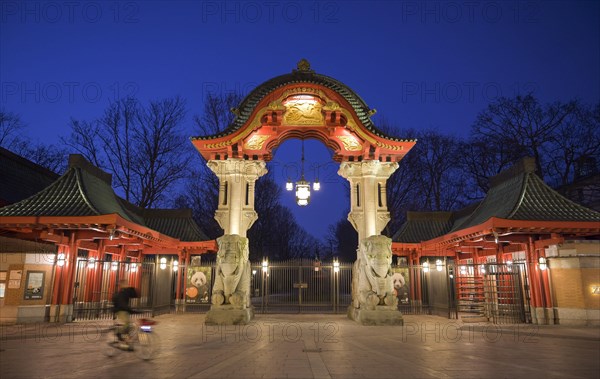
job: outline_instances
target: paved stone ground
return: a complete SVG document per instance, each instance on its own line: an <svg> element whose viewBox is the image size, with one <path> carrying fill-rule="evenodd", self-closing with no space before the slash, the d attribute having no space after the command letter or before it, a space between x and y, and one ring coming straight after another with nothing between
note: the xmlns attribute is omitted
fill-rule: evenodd
<svg viewBox="0 0 600 379"><path fill-rule="evenodd" d="M204 314L160 315L155 331L160 338L161 351L153 361L142 361L133 353L119 351L112 359L101 354L106 344L99 331L107 327L109 322L80 322L63 325L47 324L0 326L0 378L191 378L430 378L536 378L541 377L598 378L600 374L600 328L570 328L559 326L469 324L434 316L405 316L405 326L375 327L360 326L341 315L257 315L253 323L247 326L211 327L203 326Z"/></svg>

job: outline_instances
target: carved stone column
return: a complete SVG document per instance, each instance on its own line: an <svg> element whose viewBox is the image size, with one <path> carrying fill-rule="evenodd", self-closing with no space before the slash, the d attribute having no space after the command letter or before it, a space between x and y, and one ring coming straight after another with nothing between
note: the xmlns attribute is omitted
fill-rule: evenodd
<svg viewBox="0 0 600 379"><path fill-rule="evenodd" d="M377 160L371 160L359 162L345 162L341 163L338 174L345 178L350 182L351 194L351 207L348 219L357 231L359 242L372 235L379 235L390 219L390 215L387 208L386 189L386 184L387 180L398 167L398 164L394 162L381 162Z"/></svg>
<svg viewBox="0 0 600 379"><path fill-rule="evenodd" d="M226 160L212 160L208 162L208 167L216 174L219 179L219 202L218 207L215 213L215 218L219 224L224 230L225 235L233 234L245 237L247 230L251 227L258 217L254 209L254 195L255 182L258 178L267 173L266 165L264 161L254 160L255 161L231 158Z"/></svg>
<svg viewBox="0 0 600 379"><path fill-rule="evenodd" d="M255 193L255 183L258 178L267 173L265 161L236 159L231 158L226 160L212 160L208 162L208 167L219 177L219 200L218 207L215 213L215 218L224 231L224 235L217 240L219 248L217 256L217 266L212 293L212 307L207 313L205 323L209 325L219 324L224 325L246 324L254 318L254 311L249 299L250 290L249 286L250 280L249 242L246 236L247 230L251 227L258 217L254 209Z"/></svg>
<svg viewBox="0 0 600 379"><path fill-rule="evenodd" d="M358 162L344 162L340 165L339 174L349 180L351 189L351 206L348 218L358 233L359 245L357 252L357 259L353 266L352 297L353 301L348 310L348 317L364 325L403 325L402 316L397 306L398 302L393 290L391 264L392 260L391 239L379 234L391 218L387 208L386 189L387 180L398 167L397 163L382 162L375 160Z"/></svg>

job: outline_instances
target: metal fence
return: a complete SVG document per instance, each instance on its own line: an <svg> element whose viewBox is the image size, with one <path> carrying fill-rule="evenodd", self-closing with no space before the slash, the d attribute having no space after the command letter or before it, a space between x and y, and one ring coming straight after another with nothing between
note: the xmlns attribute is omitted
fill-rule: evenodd
<svg viewBox="0 0 600 379"><path fill-rule="evenodd" d="M442 269L420 266L392 266L394 290L398 298L398 309L404 314L436 314L454 318L459 316L466 321L490 321L496 323L511 323L530 322L528 279L525 264L454 265L449 263ZM205 312L210 309L211 295L215 274L214 262L196 266L179 265L177 272L172 265L160 265L154 256L141 263L101 261L80 257L78 260L73 294L74 319L99 319L112 317L112 296L116 290L120 279L127 278L130 284L140 290L140 298L132 300L132 306L143 311L144 316L173 312ZM352 300L352 264L305 260L274 261L265 266L260 263L251 263L250 297L256 313L345 313Z"/></svg>
<svg viewBox="0 0 600 379"><path fill-rule="evenodd" d="M139 298L132 299L131 306L140 312L136 317L146 317L153 315L170 312L172 299L170 290L171 272L156 270L156 262L148 261L138 263L111 261L102 261L84 258L78 258L76 268L73 295L73 320L92 319L109 319L113 317L112 305L112 296L118 289L118 284L121 279L127 279L130 285L139 289Z"/></svg>

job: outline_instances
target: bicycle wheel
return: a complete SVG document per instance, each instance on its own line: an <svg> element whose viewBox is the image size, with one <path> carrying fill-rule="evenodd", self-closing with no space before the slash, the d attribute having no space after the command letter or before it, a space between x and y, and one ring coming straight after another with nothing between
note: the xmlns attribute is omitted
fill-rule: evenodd
<svg viewBox="0 0 600 379"><path fill-rule="evenodd" d="M153 332L144 332L140 331L137 335L135 347L134 351L138 357L144 360L149 360L154 358L158 353L160 345L158 336Z"/></svg>
<svg viewBox="0 0 600 379"><path fill-rule="evenodd" d="M112 327L102 332L102 336L101 340L102 346L102 351L105 356L109 357L113 357L117 352L119 342L114 332L116 327Z"/></svg>

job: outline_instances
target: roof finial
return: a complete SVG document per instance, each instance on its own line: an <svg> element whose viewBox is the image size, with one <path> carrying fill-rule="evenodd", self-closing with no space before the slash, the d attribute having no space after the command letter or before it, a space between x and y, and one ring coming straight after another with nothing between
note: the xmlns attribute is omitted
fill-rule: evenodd
<svg viewBox="0 0 600 379"><path fill-rule="evenodd" d="M303 58L297 63L297 69L293 71L296 72L313 72L315 71L311 70L309 61L307 59Z"/></svg>

